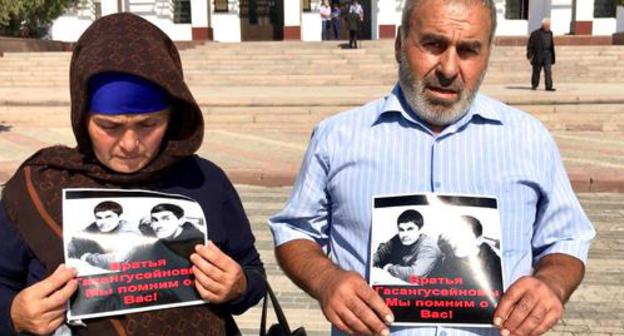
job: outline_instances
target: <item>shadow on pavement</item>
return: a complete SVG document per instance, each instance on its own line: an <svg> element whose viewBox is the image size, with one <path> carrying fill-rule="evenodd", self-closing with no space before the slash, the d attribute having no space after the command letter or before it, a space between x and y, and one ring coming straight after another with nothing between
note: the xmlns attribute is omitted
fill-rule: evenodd
<svg viewBox="0 0 624 336"><path fill-rule="evenodd" d="M12 126L3 124L4 123L0 123L0 132L7 132L11 130Z"/></svg>
<svg viewBox="0 0 624 336"><path fill-rule="evenodd" d="M532 90L531 86L506 86L505 88L507 89L516 90Z"/></svg>

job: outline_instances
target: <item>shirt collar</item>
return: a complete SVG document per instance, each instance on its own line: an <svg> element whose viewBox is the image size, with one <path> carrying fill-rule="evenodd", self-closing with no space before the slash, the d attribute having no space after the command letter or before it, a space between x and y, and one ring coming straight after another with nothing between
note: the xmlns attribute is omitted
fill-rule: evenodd
<svg viewBox="0 0 624 336"><path fill-rule="evenodd" d="M417 124L426 129L426 123L416 114L405 100L400 85L397 83L392 90L386 97L382 107L379 111L377 118L375 118L375 123L380 122L382 117L389 113L400 113L404 118L413 123ZM475 97L466 114L454 123L446 128L456 129L471 121L476 117L496 123L502 124L502 119L501 112L495 109L490 99L478 93Z"/></svg>

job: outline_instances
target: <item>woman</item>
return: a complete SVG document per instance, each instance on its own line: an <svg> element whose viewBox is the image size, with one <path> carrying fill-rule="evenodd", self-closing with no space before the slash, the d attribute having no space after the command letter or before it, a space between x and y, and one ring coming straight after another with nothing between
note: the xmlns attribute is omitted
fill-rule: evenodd
<svg viewBox="0 0 624 336"><path fill-rule="evenodd" d="M259 301L265 292L263 267L253 243L254 238L237 193L223 172L212 163L193 155L203 142L203 121L201 112L184 81L179 55L172 41L160 30L145 20L131 14L115 14L95 21L76 44L70 66L71 120L77 148L58 146L42 149L25 161L4 188L0 210L0 335L20 332L42 334L71 330L74 335L139 335L156 334L209 335L239 334L231 314L239 314ZM208 244L199 246L191 258L197 293L210 304L86 320L87 327L65 325L65 304L77 288L76 271L63 266L62 221L62 188L96 188L145 189L185 196L198 202L208 220Z"/></svg>

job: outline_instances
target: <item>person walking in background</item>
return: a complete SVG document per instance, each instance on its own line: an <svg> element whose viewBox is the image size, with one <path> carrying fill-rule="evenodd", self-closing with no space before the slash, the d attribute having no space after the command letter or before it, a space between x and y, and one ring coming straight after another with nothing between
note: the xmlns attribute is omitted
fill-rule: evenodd
<svg viewBox="0 0 624 336"><path fill-rule="evenodd" d="M550 29L551 22L549 18L543 18L541 28L532 32L527 44L527 59L532 63L532 70L531 87L533 91L538 87L540 79L540 74L542 67L544 68L545 80L545 91L555 91L557 90L553 87L551 66L555 64L555 52L553 35Z"/></svg>
<svg viewBox="0 0 624 336"><path fill-rule="evenodd" d="M362 7L357 0L352 0L352 1L348 8L347 14L345 18L347 23L347 27L349 31L349 48L357 48L357 41L358 33L360 25L363 21L364 17L364 12Z"/></svg>
<svg viewBox="0 0 624 336"><path fill-rule="evenodd" d="M322 40L329 40L330 32L331 18L332 12L327 2L327 0L322 0L322 2L320 6L320 14L322 22Z"/></svg>
<svg viewBox="0 0 624 336"><path fill-rule="evenodd" d="M341 16L342 12L338 4L334 3L332 7L331 16L331 23L335 40L338 40L340 35L340 24Z"/></svg>
<svg viewBox="0 0 624 336"><path fill-rule="evenodd" d="M363 8L360 3L356 0L352 0L351 4L349 6L348 12L350 13L354 13L358 15L360 21L363 21L364 19L364 12Z"/></svg>

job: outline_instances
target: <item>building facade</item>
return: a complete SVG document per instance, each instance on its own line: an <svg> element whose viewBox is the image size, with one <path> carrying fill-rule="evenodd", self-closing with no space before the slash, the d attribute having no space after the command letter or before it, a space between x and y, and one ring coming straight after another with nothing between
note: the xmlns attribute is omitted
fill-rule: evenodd
<svg viewBox="0 0 624 336"><path fill-rule="evenodd" d="M50 28L51 39L71 42L76 41L85 29L96 19L105 15L121 12L130 12L141 16L158 26L176 41L209 40L224 42L235 42L255 40L290 40L321 41L321 21L319 13L320 0L88 0L82 1L78 8L73 8L57 19ZM540 26L543 17L551 17L554 35L589 35L602 36L624 31L624 7L616 6L614 0L495 0L497 11L498 27L497 36L524 36ZM367 39L394 38L401 21L401 11L405 0L359 0L365 11L365 18L360 37ZM345 8L351 0L328 0ZM341 34L346 40L347 32L342 30Z"/></svg>

